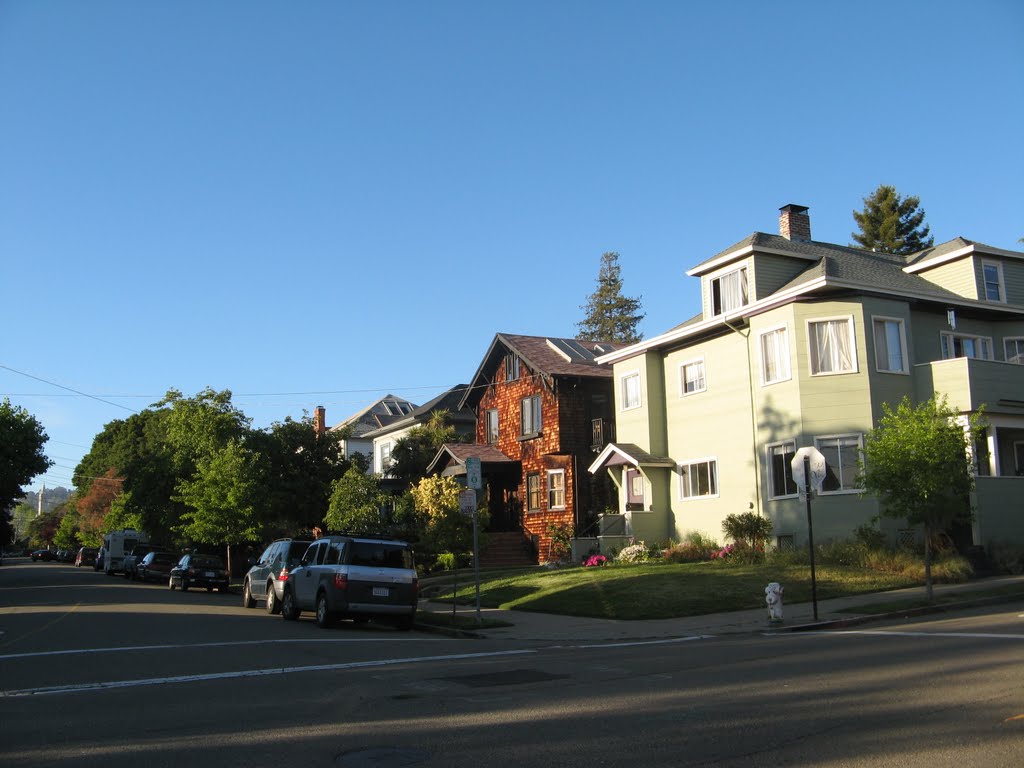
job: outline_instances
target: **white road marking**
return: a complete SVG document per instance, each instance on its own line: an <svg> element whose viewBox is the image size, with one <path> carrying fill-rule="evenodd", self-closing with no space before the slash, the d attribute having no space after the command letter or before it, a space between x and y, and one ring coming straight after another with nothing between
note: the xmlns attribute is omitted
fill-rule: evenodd
<svg viewBox="0 0 1024 768"><path fill-rule="evenodd" d="M1024 635L1017 634L983 633L970 633L964 632L960 633L946 632L924 632L869 630L851 630L841 631L829 630L812 633L806 635L820 634L835 635L866 635L889 636L920 637L967 638L988 639L1005 639L1024 640Z"/></svg>
<svg viewBox="0 0 1024 768"><path fill-rule="evenodd" d="M370 638L329 638L327 639L291 639L217 642L185 644L168 644L141 646L131 646L96 648L72 649L32 652L0 655L0 660L53 656L102 653L117 653L129 651L140 651L227 647L252 645L325 643L354 643L365 642ZM420 638L405 637L391 639L392 642L420 642L439 641L441 638Z"/></svg>
<svg viewBox="0 0 1024 768"><path fill-rule="evenodd" d="M0 691L0 698L7 698L54 694L75 693L99 690L132 688L165 684L280 675L303 672L316 672L389 666L395 665L484 658L537 653L532 650L512 650L496 652L417 657L294 667L287 667L167 677L34 688L8 691Z"/></svg>

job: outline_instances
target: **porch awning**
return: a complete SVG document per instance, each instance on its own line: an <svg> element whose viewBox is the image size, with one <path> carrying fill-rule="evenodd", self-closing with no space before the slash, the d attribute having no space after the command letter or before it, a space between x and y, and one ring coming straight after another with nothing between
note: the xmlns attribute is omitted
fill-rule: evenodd
<svg viewBox="0 0 1024 768"><path fill-rule="evenodd" d="M466 471L466 460L471 457L480 459L482 471L486 473L487 467L510 466L519 464L492 445L465 443L446 443L440 449L438 453L427 468L427 472L431 474L438 473L447 476L465 475Z"/></svg>
<svg viewBox="0 0 1024 768"><path fill-rule="evenodd" d="M592 474L596 474L601 469L616 466L675 468L676 464L671 458L653 455L634 444L628 443L609 443L587 470Z"/></svg>

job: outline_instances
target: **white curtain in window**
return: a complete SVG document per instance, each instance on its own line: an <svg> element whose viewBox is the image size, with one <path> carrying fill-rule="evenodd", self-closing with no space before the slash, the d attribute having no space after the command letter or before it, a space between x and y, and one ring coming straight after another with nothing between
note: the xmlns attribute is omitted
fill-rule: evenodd
<svg viewBox="0 0 1024 768"><path fill-rule="evenodd" d="M850 335L850 323L846 320L830 320L812 323L814 351L817 364L815 372L822 373L832 373L853 370L852 345Z"/></svg>
<svg viewBox="0 0 1024 768"><path fill-rule="evenodd" d="M786 329L779 329L762 335L763 376L765 382L769 383L789 378L790 374L789 367L789 358L788 337Z"/></svg>
<svg viewBox="0 0 1024 768"><path fill-rule="evenodd" d="M875 320L875 327L876 365L879 370L888 371L903 371L903 360L902 341L899 322Z"/></svg>
<svg viewBox="0 0 1024 768"><path fill-rule="evenodd" d="M722 311L727 312L746 305L748 301L748 290L746 269L742 268L720 277L720 286Z"/></svg>

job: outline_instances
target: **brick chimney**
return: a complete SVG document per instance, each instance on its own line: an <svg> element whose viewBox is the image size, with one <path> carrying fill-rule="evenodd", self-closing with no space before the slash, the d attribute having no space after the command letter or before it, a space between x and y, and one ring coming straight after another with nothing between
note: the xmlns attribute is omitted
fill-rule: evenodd
<svg viewBox="0 0 1024 768"><path fill-rule="evenodd" d="M314 421L314 432L317 437L319 437L327 432L326 427L325 406L318 406L315 408Z"/></svg>
<svg viewBox="0 0 1024 768"><path fill-rule="evenodd" d="M781 236L794 241L811 241L810 221L807 207L793 204L789 204L780 208L779 227Z"/></svg>

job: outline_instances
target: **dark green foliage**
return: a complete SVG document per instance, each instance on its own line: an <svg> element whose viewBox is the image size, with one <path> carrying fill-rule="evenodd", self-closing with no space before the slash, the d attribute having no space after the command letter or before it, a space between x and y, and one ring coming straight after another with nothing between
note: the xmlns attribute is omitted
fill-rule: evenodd
<svg viewBox="0 0 1024 768"><path fill-rule="evenodd" d="M770 520L753 512L746 512L741 514L730 514L724 519L722 527L726 536L745 549L754 552L764 552L765 546L772 533L773 526Z"/></svg>
<svg viewBox="0 0 1024 768"><path fill-rule="evenodd" d="M913 195L902 199L893 186L881 185L872 195L864 199L865 206L862 211L852 211L861 232L850 233L855 245L867 249L902 255L911 254L932 246L934 241L927 224L923 224L925 213L919 206L921 200Z"/></svg>
<svg viewBox="0 0 1024 768"><path fill-rule="evenodd" d="M590 295L587 304L580 306L585 312L585 318L577 324L578 330L578 338L583 340L634 343L642 339L642 334L638 333L637 326L646 315L640 311L640 299L625 297L622 293L621 269L618 263L619 253L607 252L602 255L596 290Z"/></svg>
<svg viewBox="0 0 1024 768"><path fill-rule="evenodd" d="M9 525L6 513L24 494L22 487L51 466L53 462L45 456L43 448L48 438L41 424L23 408L11 405L6 397L0 404L0 511L4 511L4 524ZM4 544L10 539L4 539Z"/></svg>

